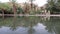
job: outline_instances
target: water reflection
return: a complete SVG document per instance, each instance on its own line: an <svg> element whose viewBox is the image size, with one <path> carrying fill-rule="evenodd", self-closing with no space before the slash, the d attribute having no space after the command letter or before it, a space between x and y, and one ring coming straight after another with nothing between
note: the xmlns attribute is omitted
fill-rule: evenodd
<svg viewBox="0 0 60 34"><path fill-rule="evenodd" d="M4 17L4 19L0 17L0 34L60 34L60 26L59 28L60 24L60 17L52 17L48 16L47 18L47 16L43 17L31 16L30 17L26 16L23 16L19 17Z"/></svg>

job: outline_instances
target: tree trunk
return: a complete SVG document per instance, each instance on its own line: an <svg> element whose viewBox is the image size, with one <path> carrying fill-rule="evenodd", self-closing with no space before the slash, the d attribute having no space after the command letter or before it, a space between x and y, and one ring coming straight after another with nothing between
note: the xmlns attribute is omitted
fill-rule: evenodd
<svg viewBox="0 0 60 34"><path fill-rule="evenodd" d="M16 8L15 3L13 3L13 8L14 16L16 16L16 10L17 12Z"/></svg>
<svg viewBox="0 0 60 34"><path fill-rule="evenodd" d="M31 0L31 10L33 5L32 1Z"/></svg>
<svg viewBox="0 0 60 34"><path fill-rule="evenodd" d="M4 20L4 9L2 9L2 16Z"/></svg>

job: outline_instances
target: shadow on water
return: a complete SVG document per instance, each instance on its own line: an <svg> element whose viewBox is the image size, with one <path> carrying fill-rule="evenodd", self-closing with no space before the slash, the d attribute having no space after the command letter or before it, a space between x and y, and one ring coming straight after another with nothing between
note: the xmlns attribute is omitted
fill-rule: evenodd
<svg viewBox="0 0 60 34"><path fill-rule="evenodd" d="M31 17L25 16L19 16L21 17L17 16L19 17L16 16L14 17L4 17L4 20L1 16L0 19L0 34L60 34L60 26L59 28L60 24L60 17L48 17L46 16L44 17L40 16L42 17L34 16L29 16Z"/></svg>

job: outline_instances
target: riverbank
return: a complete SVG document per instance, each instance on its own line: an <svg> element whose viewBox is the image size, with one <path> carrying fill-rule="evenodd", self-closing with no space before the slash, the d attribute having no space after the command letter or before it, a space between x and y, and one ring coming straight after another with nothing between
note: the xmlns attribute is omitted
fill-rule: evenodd
<svg viewBox="0 0 60 34"><path fill-rule="evenodd" d="M24 14L14 14L16 15L12 14L0 14L0 16L60 16L60 15L52 15L54 14L50 15L44 15L38 14L34 15Z"/></svg>

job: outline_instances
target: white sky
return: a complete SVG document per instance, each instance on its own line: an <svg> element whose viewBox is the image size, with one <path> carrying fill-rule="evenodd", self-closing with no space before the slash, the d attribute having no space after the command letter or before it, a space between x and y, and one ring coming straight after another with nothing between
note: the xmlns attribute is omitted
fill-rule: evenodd
<svg viewBox="0 0 60 34"><path fill-rule="evenodd" d="M35 0L34 3L35 4L39 5L37 6L42 6L47 3L47 0ZM17 0L18 3L22 3L27 1L29 0ZM0 0L0 2L9 2L9 0Z"/></svg>

